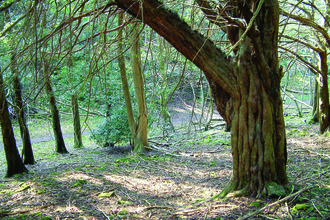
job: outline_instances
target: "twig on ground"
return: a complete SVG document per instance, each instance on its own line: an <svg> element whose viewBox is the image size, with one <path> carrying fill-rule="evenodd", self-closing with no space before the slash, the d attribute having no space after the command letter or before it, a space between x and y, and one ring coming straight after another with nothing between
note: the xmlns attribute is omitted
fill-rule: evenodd
<svg viewBox="0 0 330 220"><path fill-rule="evenodd" d="M218 148L212 151L200 151L190 152L186 152L184 153L191 154L195 154L210 153L218 153L224 151L220 149L219 150L219 146Z"/></svg>
<svg viewBox="0 0 330 220"><path fill-rule="evenodd" d="M311 199L310 201L313 205L318 214L320 215L323 220L324 218L324 217L317 207L315 205L313 201Z"/></svg>
<svg viewBox="0 0 330 220"><path fill-rule="evenodd" d="M281 203L286 201L302 193L303 193L303 192L315 187L315 186L313 187L308 187L301 190L291 195L284 198L273 203L269 204L262 208L257 210L254 212L246 215L240 218L237 219L239 220L244 220L249 218L265 210L266 209Z"/></svg>
<svg viewBox="0 0 330 220"><path fill-rule="evenodd" d="M287 212L291 220L293 219L292 215L290 211L290 209L286 201L285 203L285 207L286 205Z"/></svg>
<svg viewBox="0 0 330 220"><path fill-rule="evenodd" d="M320 153L313 151L309 149L307 149L303 147L298 147L292 150L296 151L301 150L302 150L307 152L311 154L314 154L320 157L323 156L321 157L325 157L329 159L330 159L330 156L327 154ZM324 141L327 142L329 141ZM320 144L322 144L321 142Z"/></svg>
<svg viewBox="0 0 330 220"><path fill-rule="evenodd" d="M199 209L198 209L193 208L197 206L197 207L201 205L201 204L211 200L208 200L197 204L194 206L190 207L187 209L182 210L173 214L174 215L187 215L188 213L200 211ZM237 205L223 204L219 204L221 205L216 205L211 207L211 209L214 209L222 207L233 207Z"/></svg>
<svg viewBox="0 0 330 220"><path fill-rule="evenodd" d="M157 145L164 146L169 146L173 144L171 143L159 143L155 141L149 140L147 141L149 142Z"/></svg>
<svg viewBox="0 0 330 220"><path fill-rule="evenodd" d="M42 209L53 205L55 204L51 203L49 204L48 204L41 206L26 210L19 211L13 212L0 212L0 215L7 216L12 215L21 214L37 210Z"/></svg>
<svg viewBox="0 0 330 220"><path fill-rule="evenodd" d="M298 183L302 181L304 181L310 179L316 180L316 179L320 178L320 177L329 172L330 172L330 169L326 171L319 174L316 174L309 177L307 177L296 182ZM314 178L317 177L318 177L318 178Z"/></svg>
<svg viewBox="0 0 330 220"><path fill-rule="evenodd" d="M171 156L179 157L180 156L184 156L180 154L174 154L171 152L165 149L160 148L153 145L150 145L150 149L153 150L161 151L166 153L167 154Z"/></svg>
<svg viewBox="0 0 330 220"><path fill-rule="evenodd" d="M142 210L144 211L154 209L175 209L173 207L163 206L150 206L152 207L147 207Z"/></svg>
<svg viewBox="0 0 330 220"><path fill-rule="evenodd" d="M105 214L103 210L101 210L98 206L94 206L93 204L93 207L100 211L100 213L101 211L103 215L109 220L111 219ZM115 217L111 215L112 219Z"/></svg>

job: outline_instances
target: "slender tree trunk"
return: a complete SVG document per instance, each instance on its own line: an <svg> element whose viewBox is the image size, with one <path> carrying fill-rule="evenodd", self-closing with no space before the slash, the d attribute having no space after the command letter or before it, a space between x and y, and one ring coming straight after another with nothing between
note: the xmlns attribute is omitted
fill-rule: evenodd
<svg viewBox="0 0 330 220"><path fill-rule="evenodd" d="M48 65L49 64L45 63L49 61L44 60L44 68L45 86L46 90L49 100L49 104L51 112L52 118L52 124L56 145L56 152L61 154L68 153L67 149L66 149L61 129L60 121L60 117L58 109L57 110L55 95L51 86L51 85L48 73Z"/></svg>
<svg viewBox="0 0 330 220"><path fill-rule="evenodd" d="M131 62L133 77L134 84L135 94L137 100L138 110L138 114L137 123L135 127L133 142L134 147L134 151L147 150L148 145L147 136L147 128L148 124L147 111L146 101L145 97L143 77L141 67L140 39L139 32L140 30L137 24L134 28L131 40L132 45L131 50Z"/></svg>
<svg viewBox="0 0 330 220"><path fill-rule="evenodd" d="M210 98L210 100L208 106L210 114L208 121L205 124L205 131L208 131L209 129L209 125L210 127L213 118L214 108L213 98L212 93L210 86L208 86L208 91Z"/></svg>
<svg viewBox="0 0 330 220"><path fill-rule="evenodd" d="M14 75L13 80L14 94L15 92L16 113L17 115L20 128L20 132L23 146L22 151L22 157L24 164L34 164L35 162L32 147L29 131L26 122L25 113L23 109L24 108L23 104L21 86L20 81L17 70L16 62L14 56L13 54L11 60L12 60L11 69L12 74Z"/></svg>
<svg viewBox="0 0 330 220"><path fill-rule="evenodd" d="M315 84L314 93L313 110L313 116L311 120L312 120L312 123L316 123L319 122L320 116L319 109L320 111L319 104L320 91L319 89L320 87L317 79L319 78L319 74L315 76Z"/></svg>
<svg viewBox="0 0 330 220"><path fill-rule="evenodd" d="M26 164L34 164L35 162L32 147L29 131L27 126L26 121L25 113L23 109L24 108L22 99L21 90L21 86L20 81L18 77L18 75L15 75L13 79L13 85L15 92L15 97L16 107L17 105L16 111L19 123L23 147L22 152L22 157L25 165Z"/></svg>
<svg viewBox="0 0 330 220"><path fill-rule="evenodd" d="M320 33L314 30L314 34L319 40L319 47L323 50L318 53L319 57L318 63L318 67L321 73L319 73L315 76L316 80L316 85L314 97L313 116L312 121L319 122L319 131L321 135L329 128L330 124L330 118L329 120L330 114L329 102L328 79L327 48L325 41L320 40L324 38ZM330 1L326 0L326 15L325 19L329 20L329 2ZM313 7L311 7L312 11L312 15L311 19L315 22L315 11ZM324 29L329 28L326 21L323 25ZM313 3L314 5L314 0Z"/></svg>
<svg viewBox="0 0 330 220"><path fill-rule="evenodd" d="M322 73L318 75L317 79L319 87L319 98L318 102L319 106L319 118L320 130L320 134L323 134L329 126L330 125L329 116L330 112L329 111L329 99L328 80L327 76L328 74L327 53L325 52L323 53L319 53L320 58L320 62L319 66Z"/></svg>
<svg viewBox="0 0 330 220"><path fill-rule="evenodd" d="M72 95L71 97L72 105L72 110L74 125L74 147L77 148L81 148L83 147L82 140L82 136L80 120L78 104L78 99L76 95Z"/></svg>
<svg viewBox="0 0 330 220"><path fill-rule="evenodd" d="M13 130L8 110L8 106L5 95L5 90L3 78L1 73L0 78L0 122L2 134L4 148L7 162L7 170L6 177L10 177L16 174L24 173L28 172L27 168L24 165L21 159L17 148Z"/></svg>
<svg viewBox="0 0 330 220"><path fill-rule="evenodd" d="M15 41L13 40L14 41L10 41L10 45L11 49L14 52L11 52L11 64L10 68L13 76L13 86L15 95L15 99L16 107L15 109L17 116L20 128L20 132L23 146L22 151L22 158L24 162L24 164L33 164L35 163L30 136L25 117L25 113L23 109L24 106L23 103L21 85L19 77L18 69L16 60L15 59L16 54L15 53ZM10 16L9 11L8 9L5 13L5 18L6 22L10 22Z"/></svg>
<svg viewBox="0 0 330 220"><path fill-rule="evenodd" d="M124 42L122 35L122 29L120 29L118 35L119 39L118 48L118 61L120 72L123 90L126 108L127 115L131 133L133 138L135 135L135 122L134 118L132 105L130 92L129 90L129 86L127 78L126 68L125 63L125 59L123 53L122 44L123 46ZM119 15L118 20L118 24L120 27L123 23L124 14L122 11Z"/></svg>

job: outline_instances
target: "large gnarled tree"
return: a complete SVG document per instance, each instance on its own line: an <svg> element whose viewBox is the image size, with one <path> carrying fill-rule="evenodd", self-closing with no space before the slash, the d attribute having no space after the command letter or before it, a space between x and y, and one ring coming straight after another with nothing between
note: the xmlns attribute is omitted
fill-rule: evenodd
<svg viewBox="0 0 330 220"><path fill-rule="evenodd" d="M239 0L217 1L217 5L212 5L210 1L204 0L197 0L200 7L211 22L221 25L226 21L226 25L221 27L226 33L232 45L238 44L233 49L233 56L228 56L211 41L200 33L195 31L176 14L167 9L164 4L156 0L116 0L117 5L132 15L146 23L203 71L211 87L217 109L221 115L231 127L231 138L233 162L233 173L230 181L222 194L238 190L242 193L260 194L267 182L276 182L283 185L287 182L286 167L286 141L282 102L280 91L280 83L282 76L278 63L278 39L279 9L278 0Z"/></svg>

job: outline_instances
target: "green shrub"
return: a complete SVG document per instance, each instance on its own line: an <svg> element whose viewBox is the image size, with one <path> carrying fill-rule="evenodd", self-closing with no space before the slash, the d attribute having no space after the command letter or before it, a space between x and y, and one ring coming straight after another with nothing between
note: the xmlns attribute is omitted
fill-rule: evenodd
<svg viewBox="0 0 330 220"><path fill-rule="evenodd" d="M97 144L103 147L112 146L118 142L120 142L129 141L131 134L130 130L126 113L126 109L125 106L123 106L116 109L115 108L110 112L110 116L107 117L104 123L100 125L94 130L92 135L91 138L97 142Z"/></svg>

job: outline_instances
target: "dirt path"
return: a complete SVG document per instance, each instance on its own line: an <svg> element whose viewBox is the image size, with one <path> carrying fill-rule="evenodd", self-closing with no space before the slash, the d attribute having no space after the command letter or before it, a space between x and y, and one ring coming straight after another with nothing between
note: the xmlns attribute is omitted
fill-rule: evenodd
<svg viewBox="0 0 330 220"><path fill-rule="evenodd" d="M50 136L46 136L31 138L31 144L33 144L43 142L47 142L53 140L54 140L54 136L52 135ZM64 134L63 137L64 139L74 137L74 133L70 133L68 134ZM16 138L16 145L18 146L22 146L22 140L20 138ZM90 131L86 131L81 135L89 135L90 133ZM0 145L0 150L4 149L3 148L3 144L1 140Z"/></svg>

